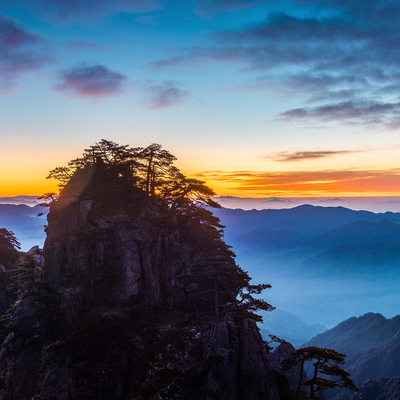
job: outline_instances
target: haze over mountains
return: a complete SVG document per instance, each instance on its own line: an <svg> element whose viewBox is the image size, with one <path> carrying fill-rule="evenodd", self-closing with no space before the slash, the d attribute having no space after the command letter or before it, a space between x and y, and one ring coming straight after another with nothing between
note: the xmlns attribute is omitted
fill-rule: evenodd
<svg viewBox="0 0 400 400"><path fill-rule="evenodd" d="M234 209L238 208L246 210L257 209L257 210L291 208L306 204L317 206L330 207L335 207L340 206L355 210L366 210L374 212L384 212L389 211L396 212L400 212L400 196L394 196L360 197L300 197L296 198L282 197L258 198L242 198L231 196L221 196L214 199L224 207Z"/></svg>
<svg viewBox="0 0 400 400"><path fill-rule="evenodd" d="M36 245L42 247L45 239L44 225L47 223L46 216L37 217L38 214L44 211L42 207L38 205L31 207L24 204L14 205L16 204L0 204L0 228L5 228L14 232L21 244L21 248L23 251L27 251L32 247Z"/></svg>
<svg viewBox="0 0 400 400"><path fill-rule="evenodd" d="M260 210L267 209L272 209L293 208L305 204L317 206L330 207L337 207L339 206L355 210L365 210L375 212L384 212L389 211L396 212L400 212L400 196L355 197L319 197L315 198L311 197L292 198L286 197L254 198L243 198L231 196L220 196L213 199L225 208L249 210L254 209ZM24 204L32 206L39 203L38 196L19 195L11 197L0 197L0 204Z"/></svg>
<svg viewBox="0 0 400 400"><path fill-rule="evenodd" d="M267 339L269 334L274 334L293 343L297 347L305 345L333 348L348 355L345 367L359 387L366 379L373 378L354 399L386 399L382 393L400 390L400 380L392 377L400 376L400 316L396 316L400 307L398 292L400 284L400 213L389 212L375 213L368 211L357 211L341 207L327 207L303 205L291 209L245 210L224 208L213 211L225 227L225 238L237 255L237 261L257 282L270 283L273 287L262 296L278 309L264 314L264 321L260 326L262 335ZM44 209L37 205L32 207L24 204L0 204L0 226L13 231L21 242L24 251L35 245L43 245L45 234L43 226L47 222L45 216L36 217ZM328 398L337 400L350 399L350 393L328 392Z"/></svg>
<svg viewBox="0 0 400 400"><path fill-rule="evenodd" d="M400 214L391 212L375 213L368 211L357 211L341 207L327 207L303 205L289 209L256 211L224 208L213 211L225 226L225 241L232 246L240 266L248 272L256 282L270 283L273 287L264 295L268 301L278 308L294 314L304 322L304 327L319 324L331 327L348 318L370 312L379 312L388 317L395 316L400 308L398 296L400 253ZM0 204L0 226L13 231L21 242L24 251L35 245L42 245L45 238L44 226L47 218L35 216L43 209L38 206L14 205ZM298 340L307 340L311 337L299 336ZM34 201L27 196L26 201Z"/></svg>
<svg viewBox="0 0 400 400"><path fill-rule="evenodd" d="M260 312L263 318L263 322L258 324L260 328L264 340L269 341L272 339L268 335L275 335L289 342L295 347L299 347L311 338L312 338L328 329L322 324L312 324L310 325L295 315L284 310L276 309L271 312Z"/></svg>
<svg viewBox="0 0 400 400"><path fill-rule="evenodd" d="M398 296L400 256L400 214L391 212L377 213L366 211L356 211L341 207L325 207L304 205L295 208L278 210L243 210L223 209L214 211L225 227L225 240L233 246L239 264L258 282L266 282L272 284L272 289L265 295L273 305L296 315L310 325L317 323L332 327L347 318L370 312L379 312L388 317L396 315L400 307L400 300Z"/></svg>
<svg viewBox="0 0 400 400"><path fill-rule="evenodd" d="M34 206L40 203L40 199L39 201L38 198L40 196L37 196L19 195L21 196L5 197L0 197L0 204L13 204L17 205L22 204L30 206Z"/></svg>

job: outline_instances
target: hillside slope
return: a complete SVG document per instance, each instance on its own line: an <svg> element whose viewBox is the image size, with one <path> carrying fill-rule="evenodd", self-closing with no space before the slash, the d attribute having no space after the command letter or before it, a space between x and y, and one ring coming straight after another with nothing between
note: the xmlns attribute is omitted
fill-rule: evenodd
<svg viewBox="0 0 400 400"><path fill-rule="evenodd" d="M313 346L333 348L340 352L344 353L350 358L359 353L367 352L370 349L386 345L400 330L400 316L389 319L377 313L368 313L359 317L354 317L344 321L333 328L316 336L302 346Z"/></svg>

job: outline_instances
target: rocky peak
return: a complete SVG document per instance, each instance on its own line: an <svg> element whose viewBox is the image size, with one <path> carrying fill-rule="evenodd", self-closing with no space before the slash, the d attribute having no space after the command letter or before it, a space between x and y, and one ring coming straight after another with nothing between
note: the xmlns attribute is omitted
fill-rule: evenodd
<svg viewBox="0 0 400 400"><path fill-rule="evenodd" d="M217 319L213 313L216 304L223 302L231 307L237 295L237 289L232 284L243 277L218 232L210 223L198 223L202 210L196 208L180 215L170 212L116 171L98 162L78 170L62 191L60 198L51 205L48 220L47 237L44 248L44 282L39 282L15 304L0 354L0 379L2 387L0 400L37 398L41 400L126 399L180 399L279 400L274 374L262 339L254 321L235 311L223 312ZM218 277L209 276L207 268L226 259L222 265L232 271ZM205 247L211 249L206 259L200 255Z"/></svg>

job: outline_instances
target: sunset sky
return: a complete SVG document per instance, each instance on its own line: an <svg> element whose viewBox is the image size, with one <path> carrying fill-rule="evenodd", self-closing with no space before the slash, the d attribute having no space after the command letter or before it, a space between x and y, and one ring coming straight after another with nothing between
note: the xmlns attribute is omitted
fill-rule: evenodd
<svg viewBox="0 0 400 400"><path fill-rule="evenodd" d="M188 175L204 179L218 194L245 197L294 196L380 196L400 195L400 23L400 2L393 0L267 0L113 0L0 0L0 119L1 145L0 168L0 196L33 195L56 189L56 182L45 179L49 170L79 156L84 148L103 138L137 147L155 142L161 144L178 158L176 165Z"/></svg>

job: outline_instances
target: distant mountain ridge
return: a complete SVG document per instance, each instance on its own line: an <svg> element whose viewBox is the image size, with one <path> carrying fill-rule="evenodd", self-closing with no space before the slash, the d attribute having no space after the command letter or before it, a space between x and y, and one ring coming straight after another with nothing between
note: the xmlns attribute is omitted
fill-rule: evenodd
<svg viewBox="0 0 400 400"><path fill-rule="evenodd" d="M313 346L333 348L340 352L346 353L349 358L359 353L365 352L375 347L379 347L387 344L390 340L394 338L400 330L400 315L393 318L389 319L378 313L368 313L358 317L353 317L344 321L333 328L319 334L303 345L304 347L309 346Z"/></svg>
<svg viewBox="0 0 400 400"><path fill-rule="evenodd" d="M307 338L311 338L318 334L327 330L325 326L321 324L308 324L297 316L281 309L277 309L270 312L265 312L261 313L263 318L263 323L258 324L261 330L264 340L270 340L269 334L273 334L289 342L296 347L299 347Z"/></svg>
<svg viewBox="0 0 400 400"><path fill-rule="evenodd" d="M302 266L305 270L309 270L314 274L320 275L332 270L343 273L350 274L356 274L371 273L377 265L379 268L379 272L383 274L389 272L398 265L400 265L400 225L387 220L383 220L376 222L360 221L356 221L339 228L329 231L307 241L302 245L310 251L314 251L316 255L309 258L302 262Z"/></svg>
<svg viewBox="0 0 400 400"><path fill-rule="evenodd" d="M7 197L0 197L0 204L11 204L18 205L22 204L24 205L33 206L38 204L42 201L38 199L38 196L24 195L17 195L19 196Z"/></svg>
<svg viewBox="0 0 400 400"><path fill-rule="evenodd" d="M336 246L368 242L378 242L400 240L400 225L389 220L381 220L376 222L372 222L364 220L358 220L319 235L310 240L305 243L305 246L322 249L328 249Z"/></svg>
<svg viewBox="0 0 400 400"><path fill-rule="evenodd" d="M241 209L248 210L255 209L259 210L264 209L276 209L291 208L306 204L316 206L331 207L342 206L354 210L365 210L375 212L385 212L387 211L400 212L400 196L352 197L319 197L315 198L293 197L279 197L257 198L244 198L229 196L220 196L213 199L223 206L222 207L234 209Z"/></svg>
<svg viewBox="0 0 400 400"><path fill-rule="evenodd" d="M356 278L361 277L365 275L378 274L382 277L389 275L398 274L400 263L400 240L395 241L377 242L370 242L344 245L338 246L320 253L318 256L308 259L302 263L302 267L315 277L318 276L331 276L334 274L352 275Z"/></svg>
<svg viewBox="0 0 400 400"><path fill-rule="evenodd" d="M240 265L252 275L255 281L272 283L271 300L273 304L311 322L333 326L343 319L371 311L378 311L388 315L395 315L400 309L400 299L397 294L400 281L400 213L387 212L383 213L350 210L343 207L327 207L304 205L289 209L269 210L255 210L225 209L215 210L215 214L225 226L225 240L232 246Z"/></svg>
<svg viewBox="0 0 400 400"><path fill-rule="evenodd" d="M285 230L298 233L306 238L310 238L340 227L353 222L358 221L378 222L384 220L400 224L400 213L387 212L385 213L375 213L367 211L356 211L341 207L328 207L305 205L293 208L276 210L269 209L263 210L252 210L246 211L239 209L229 209L223 208L213 211L215 215L220 218L222 223L227 226L226 232L226 236L232 238L236 238L245 233L255 229L264 228L276 231L281 230Z"/></svg>

